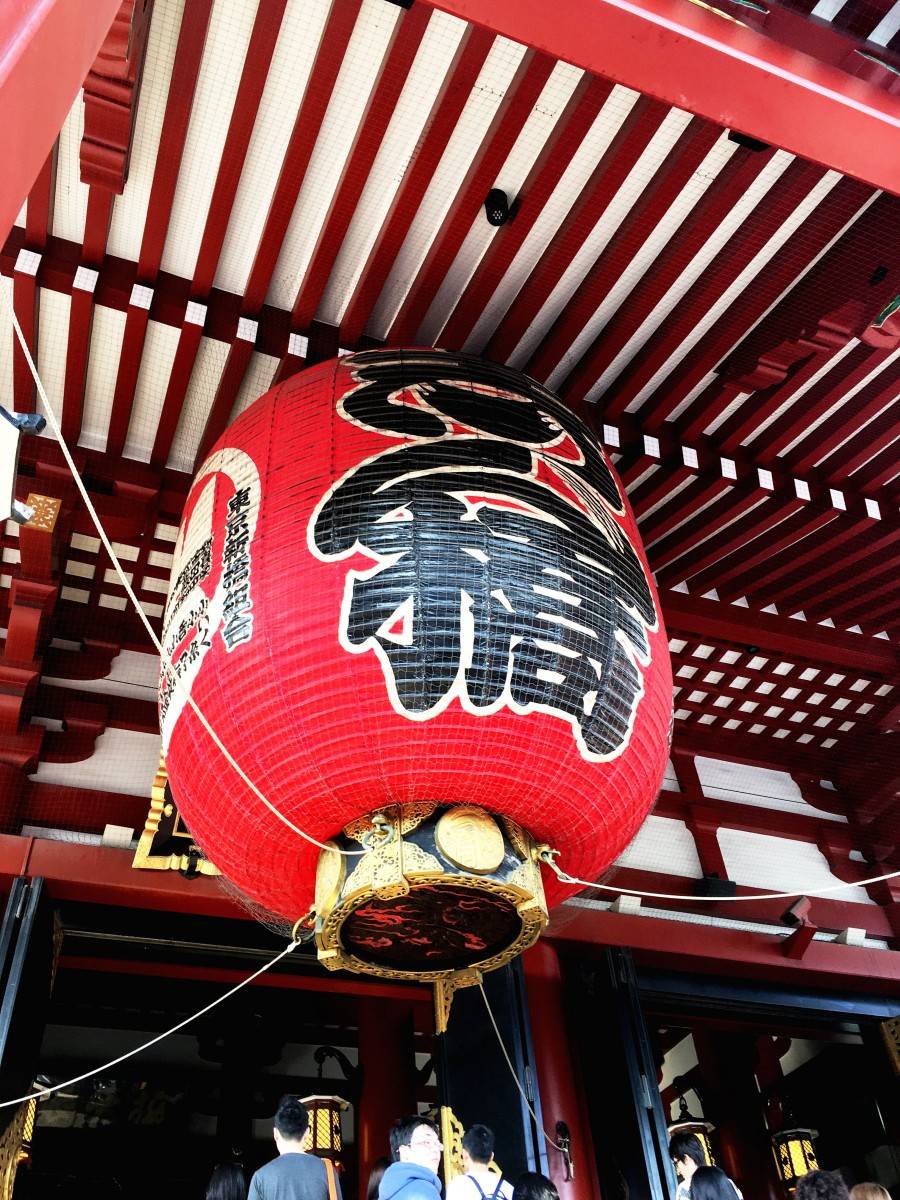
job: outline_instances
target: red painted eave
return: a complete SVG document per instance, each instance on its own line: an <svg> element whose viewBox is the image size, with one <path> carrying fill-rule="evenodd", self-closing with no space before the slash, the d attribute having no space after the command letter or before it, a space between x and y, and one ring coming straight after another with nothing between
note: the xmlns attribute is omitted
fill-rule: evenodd
<svg viewBox="0 0 900 1200"><path fill-rule="evenodd" d="M682 0L566 0L561 4L549 4L544 0L423 0L434 7L644 93L888 191L900 195L900 99L815 58Z"/></svg>
<svg viewBox="0 0 900 1200"><path fill-rule="evenodd" d="M65 119L120 6L122 0L93 0L88 4L77 4L67 0L3 0L0 11L0 162L6 165L0 177L0 238L5 239L33 183L47 159Z"/></svg>

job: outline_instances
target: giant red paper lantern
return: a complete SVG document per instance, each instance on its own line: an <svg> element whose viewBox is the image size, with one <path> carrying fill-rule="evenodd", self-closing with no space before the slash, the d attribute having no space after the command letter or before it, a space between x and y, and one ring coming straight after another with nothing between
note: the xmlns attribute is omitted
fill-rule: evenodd
<svg viewBox="0 0 900 1200"><path fill-rule="evenodd" d="M371 813L405 812L395 843L426 880L461 869L448 918L462 963L478 963L476 921L505 917L477 912L478 877L493 877L476 810L501 814L498 870L521 874L530 855L519 834L553 845L566 872L595 879L633 837L658 792L667 756L671 711L671 667L657 599L631 512L609 462L586 427L553 394L515 371L470 357L433 351L360 352L304 371L261 397L224 433L195 477L180 527L164 626L164 646L184 689L164 670L159 694L165 758L175 798L196 840L237 887L264 908L294 921L312 903L318 852L269 811L228 766L184 698L186 688L242 768L281 813L319 839L351 850L373 845ZM361 956L406 938L400 957L413 969L410 930L428 923L422 899L405 898L405 924L375 887L379 900L359 910L356 948ZM333 856L319 888L339 893L362 859ZM445 832L415 847L414 828L436 808ZM571 891L545 876L549 904ZM431 949L441 967L456 961L452 949Z"/></svg>

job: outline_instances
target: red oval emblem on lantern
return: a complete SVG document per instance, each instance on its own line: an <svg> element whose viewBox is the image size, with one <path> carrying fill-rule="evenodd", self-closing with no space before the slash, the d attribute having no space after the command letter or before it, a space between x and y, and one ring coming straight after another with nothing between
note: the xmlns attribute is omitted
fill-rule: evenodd
<svg viewBox="0 0 900 1200"><path fill-rule="evenodd" d="M632 515L614 472L588 429L552 393L511 369L440 351L360 352L305 371L258 399L224 434L194 479L180 528L164 625L164 647L174 666L161 679L160 706L167 771L182 814L205 853L253 900L293 921L311 904L317 852L268 811L228 766L173 682L173 670L242 768L280 813L322 841L355 819L384 807L421 800L476 805L508 816L558 849L564 870L595 879L632 838L658 793L667 757L672 695L668 650L657 599ZM564 898L560 884L548 879L548 901Z"/></svg>

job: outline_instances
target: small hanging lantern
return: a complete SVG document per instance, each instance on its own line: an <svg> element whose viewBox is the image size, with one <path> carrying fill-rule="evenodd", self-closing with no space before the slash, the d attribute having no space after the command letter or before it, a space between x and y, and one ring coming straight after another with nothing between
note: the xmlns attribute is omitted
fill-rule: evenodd
<svg viewBox="0 0 900 1200"><path fill-rule="evenodd" d="M710 1134L715 1127L711 1122L694 1117L688 1109L684 1094L679 1094L679 1110L676 1121L667 1127L668 1134L670 1139L675 1133L685 1133L692 1134L697 1137L703 1149L707 1166L716 1166L711 1143Z"/></svg>
<svg viewBox="0 0 900 1200"><path fill-rule="evenodd" d="M313 1095L300 1099L309 1112L309 1126L306 1137L306 1149L309 1153L339 1161L343 1151L341 1115L351 1107L348 1102L342 1098L334 1095Z"/></svg>
<svg viewBox="0 0 900 1200"><path fill-rule="evenodd" d="M779 1176L789 1193L793 1193L798 1180L811 1171L820 1169L813 1140L818 1137L818 1131L808 1128L799 1127L780 1131L772 1136L773 1151Z"/></svg>

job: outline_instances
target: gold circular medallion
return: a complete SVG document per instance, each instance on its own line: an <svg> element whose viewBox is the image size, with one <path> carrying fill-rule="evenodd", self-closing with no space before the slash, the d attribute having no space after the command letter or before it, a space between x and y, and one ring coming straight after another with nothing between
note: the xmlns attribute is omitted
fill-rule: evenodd
<svg viewBox="0 0 900 1200"><path fill-rule="evenodd" d="M337 850L336 842L326 842L328 849L320 851L317 865L314 903L317 914L322 917L327 914L338 900L346 875L346 857Z"/></svg>
<svg viewBox="0 0 900 1200"><path fill-rule="evenodd" d="M448 810L438 821L435 833L436 845L443 856L460 869L476 874L489 874L497 870L503 861L505 850L503 835L496 821L482 809L472 806L460 806Z"/></svg>

